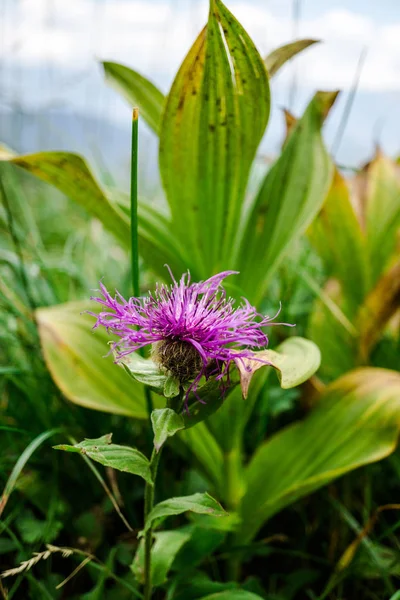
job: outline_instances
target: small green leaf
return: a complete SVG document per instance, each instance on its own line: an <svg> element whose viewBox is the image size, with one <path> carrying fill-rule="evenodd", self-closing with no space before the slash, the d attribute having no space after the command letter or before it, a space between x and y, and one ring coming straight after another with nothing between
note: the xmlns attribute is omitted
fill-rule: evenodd
<svg viewBox="0 0 400 600"><path fill-rule="evenodd" d="M154 434L154 445L157 451L158 452L168 437L173 436L178 430L184 429L185 425L182 416L177 413L173 410L169 408L165 408L163 409L157 409L152 411L151 418Z"/></svg>
<svg viewBox="0 0 400 600"><path fill-rule="evenodd" d="M174 377L172 375L168 375L165 381L164 388L164 396L167 398L173 398L179 395L180 385L179 380L178 380Z"/></svg>
<svg viewBox="0 0 400 600"><path fill-rule="evenodd" d="M303 39L278 47L273 51L264 59L264 63L268 71L270 77L276 74L279 69L289 60L310 46L319 42L319 40L311 39Z"/></svg>
<svg viewBox="0 0 400 600"><path fill-rule="evenodd" d="M163 394L165 384L167 377L160 369L156 363L150 359L145 359L135 352L133 352L123 358L120 362L128 373L137 381L150 387L160 394Z"/></svg>
<svg viewBox="0 0 400 600"><path fill-rule="evenodd" d="M321 357L318 346L311 341L300 337L290 337L279 346L279 351L267 350L259 351L253 353L255 359L243 359L236 362L240 373L242 392L245 399L247 396L250 382L255 371L263 367L271 366L277 370L279 380L283 389L288 389L299 385L308 379L316 372L320 365Z"/></svg>
<svg viewBox="0 0 400 600"><path fill-rule="evenodd" d="M175 558L179 551L190 538L193 532L193 528L183 528L172 531L163 531L154 533L155 541L151 549L151 566L152 582L154 586L159 586L164 583ZM142 539L132 564L131 569L140 583L144 583L144 544Z"/></svg>
<svg viewBox="0 0 400 600"><path fill-rule="evenodd" d="M138 106L141 114L146 122L153 130L157 135L159 132L162 112L164 104L164 96L160 90L151 82L146 78L132 69L120 64L112 62L102 62L104 70L106 82L124 96L125 99L133 106Z"/></svg>
<svg viewBox="0 0 400 600"><path fill-rule="evenodd" d="M200 514L206 514L218 517L228 516L220 504L207 493L197 493L189 496L175 497L159 503L155 506L146 519L144 530L139 534L142 535L146 533L155 521L162 520L169 516L181 514L188 511L194 512Z"/></svg>
<svg viewBox="0 0 400 600"><path fill-rule="evenodd" d="M111 443L112 433L103 436L97 439L87 439L75 445L62 445L54 446L55 449L71 452L77 452L83 454L105 466L113 468L117 470L130 473L141 477L147 482L153 484L150 468L150 464L148 460L142 453L135 449L127 446L122 446Z"/></svg>

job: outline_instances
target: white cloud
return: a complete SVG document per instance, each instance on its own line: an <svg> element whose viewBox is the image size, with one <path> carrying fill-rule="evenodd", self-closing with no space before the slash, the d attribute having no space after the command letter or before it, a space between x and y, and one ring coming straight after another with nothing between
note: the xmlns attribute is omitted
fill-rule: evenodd
<svg viewBox="0 0 400 600"><path fill-rule="evenodd" d="M164 82L172 77L206 18L208 3L204 0L194 4L180 2L179 6L170 0L114 0L110 2L91 0L53 0L50 6L47 0L23 0L11 4L3 17L3 28L6 34L2 50L2 62L9 68L48 68L80 72L84 69L94 74L96 58L114 59L131 65L157 80L162 73ZM358 60L363 48L368 47L368 53L359 86L362 90L400 91L400 22L383 24L375 23L371 17L342 9L333 9L316 18L301 19L299 31L300 37L313 37L323 40L322 44L308 51L281 73L281 82L291 78L291 69L296 68L298 84L307 88L333 88L348 89L352 84ZM247 29L263 53L291 40L293 27L290 13L286 17L276 16L268 5L253 5L247 0L227 0L228 6Z"/></svg>

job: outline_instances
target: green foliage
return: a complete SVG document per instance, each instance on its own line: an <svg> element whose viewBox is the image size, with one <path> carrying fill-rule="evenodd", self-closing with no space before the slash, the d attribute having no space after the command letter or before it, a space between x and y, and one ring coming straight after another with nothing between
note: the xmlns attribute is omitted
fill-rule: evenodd
<svg viewBox="0 0 400 600"><path fill-rule="evenodd" d="M211 515L217 517L224 517L228 515L219 503L207 493L197 493L190 496L176 497L170 498L157 504L150 513L147 518L143 532L140 533L144 534L151 527L154 522L159 523L168 516L177 515L190 511L199 514Z"/></svg>
<svg viewBox="0 0 400 600"><path fill-rule="evenodd" d="M242 506L242 539L250 539L264 521L288 504L315 490L356 467L376 461L390 454L396 446L400 428L400 376L396 372L376 369L360 369L345 376L329 386L319 399L317 406L306 419L283 430L259 447L246 470L246 491ZM263 476L267 471L269 475L267 482Z"/></svg>
<svg viewBox="0 0 400 600"><path fill-rule="evenodd" d="M252 162L268 121L270 99L267 73L261 58L246 32L219 0L211 3L208 25L203 29L181 66L167 98L160 134L160 168L164 186L170 207L175 234L190 249L193 262L192 272L193 278L202 278L221 267L228 268L232 266L232 255L242 214L243 199Z"/></svg>
<svg viewBox="0 0 400 600"><path fill-rule="evenodd" d="M152 580L154 586L159 586L165 583L167 576L178 553L190 538L193 530L186 528L176 530L155 532L155 541L151 549L152 559L151 567L152 571ZM138 581L143 582L144 566L144 547L143 542L141 542L131 567Z"/></svg>
<svg viewBox="0 0 400 600"><path fill-rule="evenodd" d="M250 211L244 229L238 261L238 266L242 288L254 303L259 303L265 294L272 275L276 270L291 244L302 235L323 204L332 176L332 163L324 146L321 134L322 124L337 96L337 92L319 92L310 103L304 115L292 132L278 160L268 172Z"/></svg>
<svg viewBox="0 0 400 600"><path fill-rule="evenodd" d="M102 62L106 81L114 88L122 94L131 105L140 107L141 115L152 129L155 133L159 133L161 118L164 102L164 96L153 83L135 71L125 66L112 62Z"/></svg>
<svg viewBox="0 0 400 600"><path fill-rule="evenodd" d="M87 303L75 303L39 309L36 314L43 351L47 366L57 384L68 399L73 402L91 408L138 418L146 418L146 409L143 385L128 378L123 369L115 366L111 357L106 359L108 337L106 333L99 331L93 334L91 330L94 321L87 315L82 315L83 310L93 308Z"/></svg>
<svg viewBox="0 0 400 600"><path fill-rule="evenodd" d="M281 46L272 51L264 60L269 76L272 77L276 74L285 63L294 57L299 53L318 42L318 40L308 39L302 39Z"/></svg>
<svg viewBox="0 0 400 600"><path fill-rule="evenodd" d="M78 444L70 445L63 444L55 446L54 449L70 452L74 452L82 454L103 465L121 471L140 476L149 483L153 485L149 461L143 454L134 448L118 445L111 443L112 434L107 434L97 439L86 439Z"/></svg>
<svg viewBox="0 0 400 600"><path fill-rule="evenodd" d="M167 439L185 427L184 421L181 415L169 408L165 408L163 409L158 409L153 411L151 415L151 419L154 435L154 446L158 452Z"/></svg>
<svg viewBox="0 0 400 600"><path fill-rule="evenodd" d="M285 322L296 322L296 337L281 338L288 330L271 331L271 348L257 354L277 372L279 383L261 361L245 361L230 369L230 385L222 397L220 383L211 378L188 398L189 412L182 408L179 385L150 359L131 353L119 368L107 354L108 334L90 330L94 320L81 312L94 308L81 300L105 273L127 294L130 220L128 196L102 185L82 157L66 152L44 152L22 157L0 147L0 321L1 476L3 483L0 553L10 567L30 558L45 543L70 544L73 560L91 557L79 579L73 577L60 592L54 589L72 571L59 560L47 568L38 563L13 580L8 597L111 599L141 597L146 545L131 533L143 527L143 482L128 483L127 473L139 475L153 491L154 461L144 457L150 446L145 385L156 407L151 416L156 450L167 444L155 496L160 502L148 513L144 533L171 515L178 524L187 511L192 523L176 530L151 532L152 578L156 597L172 600L264 599L272 600L397 598L398 552L395 499L400 469L395 447L399 436L399 373L378 367L397 368L400 278L397 248L400 213L398 165L379 152L354 178L345 178L332 163L322 139L322 125L336 98L335 92L318 92L298 120L286 113L288 129L283 149L258 185L249 175L270 114L269 77L315 40L300 40L276 49L263 61L247 33L219 0L211 0L208 22L186 57L166 98L146 77L118 63L103 62L106 81L135 106L160 139L160 168L170 214L148 199L139 202L139 237L143 290L153 286L154 276L166 278L165 262L177 276L189 268L194 281L227 268L240 269L239 285L228 290L233 297L247 296L265 314L282 299ZM63 435L95 438L73 445L58 445L59 449L80 453L91 471L83 478L74 456L48 452L45 443L62 428ZM101 432L112 430L141 450L112 444L110 435L95 439ZM64 196L24 175L24 171L53 186ZM229 509L229 515L203 490L207 489ZM113 469L103 476L91 459ZM322 360L317 346L303 337L306 330L321 349ZM390 463L372 464L390 454Z"/></svg>

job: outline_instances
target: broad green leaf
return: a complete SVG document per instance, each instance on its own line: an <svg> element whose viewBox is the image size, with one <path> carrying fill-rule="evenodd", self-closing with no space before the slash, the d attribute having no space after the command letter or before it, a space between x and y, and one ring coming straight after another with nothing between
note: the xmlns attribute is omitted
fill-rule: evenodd
<svg viewBox="0 0 400 600"><path fill-rule="evenodd" d="M309 379L318 369L321 361L321 357L319 349L312 341L299 337L290 337L278 347L280 351L266 350L254 352L254 359L244 359L238 362L238 366L240 373L242 391L244 398L247 398L250 381L255 371L261 368L270 366L277 370L279 380L282 388L287 389L297 386Z"/></svg>
<svg viewBox="0 0 400 600"><path fill-rule="evenodd" d="M215 593L227 590L235 590L239 586L234 582L230 582L224 583L212 580L202 571L194 571L190 573L190 577L188 577L187 573L180 573L174 580L174 585L173 589L171 588L172 593L168 595L167 600L199 600L208 594Z"/></svg>
<svg viewBox="0 0 400 600"><path fill-rule="evenodd" d="M371 351L382 336L389 321L399 310L400 300L400 260L395 266L379 279L377 284L368 295L359 310L357 318L357 324L360 336L359 341L359 358L362 364L366 364Z"/></svg>
<svg viewBox="0 0 400 600"><path fill-rule="evenodd" d="M258 449L247 468L247 490L242 503L241 544L252 539L264 522L289 504L327 484L338 477L363 465L380 460L390 454L396 448L400 427L400 374L391 370L368 368L362 368L347 374L326 388L317 405L304 421L291 425L273 436Z"/></svg>
<svg viewBox="0 0 400 600"><path fill-rule="evenodd" d="M128 373L137 381L152 388L158 393L162 395L164 387L167 377L160 369L158 365L153 360L144 358L137 352L132 352L131 354L127 355L120 360L120 362Z"/></svg>
<svg viewBox="0 0 400 600"><path fill-rule="evenodd" d="M387 266L396 249L400 227L400 183L395 164L379 151L374 159L369 163L365 169L366 184L365 189L365 216L366 234L371 272L371 285L374 285Z"/></svg>
<svg viewBox="0 0 400 600"><path fill-rule="evenodd" d="M180 572L185 572L188 568L192 569L203 561L207 561L219 546L221 546L226 538L227 532L216 528L215 523L220 524L229 520L230 516L227 516L222 519L217 519L203 515L197 516L193 515L193 520L194 524L188 525L181 530L190 533L190 537L174 561L174 570Z"/></svg>
<svg viewBox="0 0 400 600"><path fill-rule="evenodd" d="M321 207L329 188L333 171L332 164L323 142L321 134L322 125L337 96L337 92L318 92L309 105L304 115L296 124L278 160L267 174L256 198L244 229L238 262L238 267L241 287L252 302L257 304L265 293L271 276L283 258L290 245L303 234Z"/></svg>
<svg viewBox="0 0 400 600"><path fill-rule="evenodd" d="M148 204L143 201L139 201L138 208L138 217L139 251L148 265L158 274L164 279L167 275L165 264L168 264L173 273L179 274L187 271L188 269L193 273L192 260L178 239L169 220L154 207Z"/></svg>
<svg viewBox="0 0 400 600"><path fill-rule="evenodd" d="M95 461L105 466L124 472L140 476L146 481L151 484L153 483L150 468L149 460L140 452L136 449L131 447L118 445L111 443L112 433L103 436L97 439L86 439L78 444L72 445L63 444L54 447L55 449L83 454Z"/></svg>
<svg viewBox="0 0 400 600"><path fill-rule="evenodd" d="M120 64L112 62L102 62L106 82L124 96L124 97L131 105L139 108L140 114L157 135L159 132L162 112L164 104L164 96L160 90L151 82L146 78L132 69Z"/></svg>
<svg viewBox="0 0 400 600"><path fill-rule="evenodd" d="M249 591L237 589L233 589L205 596L198 600L262 600L262 597Z"/></svg>
<svg viewBox="0 0 400 600"><path fill-rule="evenodd" d="M129 210L121 201L120 197L116 198L116 193L102 188L95 178L84 159L78 155L67 152L43 152L14 158L9 161L26 170L40 179L54 186L60 191L82 206L92 215L100 220L106 229L112 233L123 247L128 249L130 245L130 221ZM157 274L165 277L165 262L169 265L173 271L180 273L187 269L190 265L178 241L174 239L169 221L152 207L139 201L138 215L139 250L145 261Z"/></svg>
<svg viewBox="0 0 400 600"><path fill-rule="evenodd" d="M108 199L91 172L85 160L79 155L67 152L40 152L40 153L16 157L12 159L13 163L31 173L44 181L53 185L63 193L81 205L91 214L100 220L106 227L124 245L129 244L129 220L120 209L117 204L113 203Z"/></svg>
<svg viewBox="0 0 400 600"><path fill-rule="evenodd" d="M194 258L196 270L191 274L197 278L205 277L222 265L228 269L241 218L245 191L252 162L268 121L270 101L267 71L261 58L249 36L220 0L212 0L208 22L186 57L175 79L167 99L162 121L160 137L160 167L163 183L171 210L175 233Z"/></svg>
<svg viewBox="0 0 400 600"><path fill-rule="evenodd" d="M314 44L319 42L319 40L311 39L301 39L303 40L298 40L279 47L270 53L264 60L264 62L270 77L274 76L281 67L288 61L299 53Z"/></svg>
<svg viewBox="0 0 400 600"><path fill-rule="evenodd" d="M319 297L315 300L310 317L307 334L317 345L321 352L321 375L329 380L335 379L356 366L358 335L357 330L340 309L343 299L339 283L334 280L328 280Z"/></svg>
<svg viewBox="0 0 400 600"><path fill-rule="evenodd" d="M93 333L94 318L81 312L93 309L92 303L72 302L48 308L37 309L36 314L42 349L47 366L55 382L63 393L70 401L88 408L145 419L147 415L143 385L129 378L122 367L115 365L111 356L107 357L109 336L106 331L98 329Z"/></svg>
<svg viewBox="0 0 400 600"><path fill-rule="evenodd" d="M165 408L161 409L152 410L151 419L154 435L154 445L157 452L158 452L167 439L185 427L184 421L181 415L169 408Z"/></svg>
<svg viewBox="0 0 400 600"><path fill-rule="evenodd" d="M221 484L223 473L223 456L221 448L213 435L209 430L204 421L196 424L196 427L186 428L180 431L172 440L173 444L178 441L178 450L190 461L195 457L204 474L213 486L217 489ZM183 448L179 442L183 442Z"/></svg>
<svg viewBox="0 0 400 600"><path fill-rule="evenodd" d="M151 566L152 582L154 586L161 586L165 581L177 554L190 538L193 533L193 529L188 527L170 531L162 531L154 533L155 541L151 549ZM137 579L140 583L144 583L144 544L142 539L131 568Z"/></svg>
<svg viewBox="0 0 400 600"><path fill-rule="evenodd" d="M146 520L144 530L140 533L145 534L155 521L159 522L169 516L181 514L188 511L200 514L205 514L217 517L223 517L228 515L220 504L207 493L197 493L189 496L177 497L168 499L157 504L150 513Z"/></svg>
<svg viewBox="0 0 400 600"><path fill-rule="evenodd" d="M311 341L298 337L290 337L281 344L274 350L267 350L254 353L263 355L265 359L273 364L267 366L264 362L254 361L247 363L251 367L251 372L246 372L239 361L238 366L241 378L241 387L234 390L230 397L208 421L208 426L225 452L226 457L235 452L235 448L242 438L244 429L250 417L257 398L270 373L275 369L282 387L286 389L301 384L315 373L319 366L320 360L320 352L318 347Z"/></svg>
<svg viewBox="0 0 400 600"><path fill-rule="evenodd" d="M365 239L351 202L349 189L344 178L340 174L335 168L333 181L325 202L318 216L313 222L308 231L309 238L323 260L328 275L336 276L340 282L346 305L343 310L349 317L353 317L359 305L364 299L368 285L368 266Z"/></svg>

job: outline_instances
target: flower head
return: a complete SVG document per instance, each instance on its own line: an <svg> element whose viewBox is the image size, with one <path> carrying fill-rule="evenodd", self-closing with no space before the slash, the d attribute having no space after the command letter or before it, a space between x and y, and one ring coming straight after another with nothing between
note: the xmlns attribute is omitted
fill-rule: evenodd
<svg viewBox="0 0 400 600"><path fill-rule="evenodd" d="M131 297L127 302L117 291L114 299L100 282L102 297L91 297L107 309L98 314L95 328L101 325L120 339L112 345L117 360L147 345L153 345L152 357L164 369L172 374L182 384L191 381L187 394L191 391L196 392L201 377L213 375L218 381L228 374L230 363L253 357L251 349L268 346L268 337L261 329L272 324L270 317L264 317L245 299L235 308L233 299L227 297L222 282L227 276L238 273L234 271L224 271L202 282L191 283L189 273L183 275L178 283L171 273L172 285L157 284L155 292L140 298Z"/></svg>

